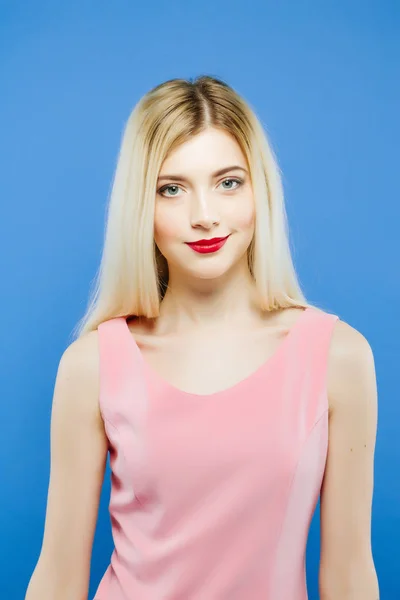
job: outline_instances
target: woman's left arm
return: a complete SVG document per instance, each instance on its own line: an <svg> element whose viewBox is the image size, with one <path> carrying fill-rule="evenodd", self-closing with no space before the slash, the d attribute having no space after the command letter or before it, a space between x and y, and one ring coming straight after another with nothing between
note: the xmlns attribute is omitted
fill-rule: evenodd
<svg viewBox="0 0 400 600"><path fill-rule="evenodd" d="M328 453L320 500L320 517L321 547L319 577L320 600L379 600L379 586L373 559L371 543L371 518L374 480L374 460L377 425L377 389L374 358L371 347L364 336L345 322L339 320L336 324L331 342L327 380L330 409Z"/></svg>

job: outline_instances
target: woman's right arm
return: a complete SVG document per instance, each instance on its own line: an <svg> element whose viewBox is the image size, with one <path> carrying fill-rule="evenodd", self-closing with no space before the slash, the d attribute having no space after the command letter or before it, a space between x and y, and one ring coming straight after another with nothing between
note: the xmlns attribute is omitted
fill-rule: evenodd
<svg viewBox="0 0 400 600"><path fill-rule="evenodd" d="M50 444L51 463L44 532L40 554L26 592L25 600L87 600L90 575L92 547L97 520L99 504L107 457L108 444L98 402L99 390L99 363L97 330L83 336L67 347L59 363L54 390L51 419Z"/></svg>

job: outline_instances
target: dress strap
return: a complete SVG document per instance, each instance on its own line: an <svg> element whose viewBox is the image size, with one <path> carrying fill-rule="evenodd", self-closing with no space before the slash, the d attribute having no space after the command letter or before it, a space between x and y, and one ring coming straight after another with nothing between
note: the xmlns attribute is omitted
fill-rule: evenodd
<svg viewBox="0 0 400 600"><path fill-rule="evenodd" d="M130 339L127 323L124 317L115 317L99 324L98 329L99 358L100 370L100 381L99 404L103 419L118 429L128 420L139 416L138 412L143 403L138 401L143 398L143 378L141 372L139 359L133 339Z"/></svg>
<svg viewBox="0 0 400 600"><path fill-rule="evenodd" d="M317 308L312 307L307 312L294 330L287 348L283 365L284 371L283 375L286 388L292 388L292 393L288 397L295 398L298 405L292 408L303 420L305 430L313 426L323 414L328 412L329 406L327 384L327 375L331 343L335 325L339 319L338 315L327 312ZM301 390L301 394L297 391Z"/></svg>

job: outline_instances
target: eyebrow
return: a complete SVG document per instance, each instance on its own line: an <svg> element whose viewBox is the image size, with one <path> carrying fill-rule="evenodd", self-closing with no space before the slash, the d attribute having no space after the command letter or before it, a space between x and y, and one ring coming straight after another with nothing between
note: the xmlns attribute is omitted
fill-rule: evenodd
<svg viewBox="0 0 400 600"><path fill-rule="evenodd" d="M248 174L248 170L238 165L232 165L234 166L229 166L219 170L213 173L211 177L217 177L233 170L240 170ZM170 180L170 179L184 182L188 182L188 180L185 176L178 174L165 174L158 177L158 181L165 180Z"/></svg>

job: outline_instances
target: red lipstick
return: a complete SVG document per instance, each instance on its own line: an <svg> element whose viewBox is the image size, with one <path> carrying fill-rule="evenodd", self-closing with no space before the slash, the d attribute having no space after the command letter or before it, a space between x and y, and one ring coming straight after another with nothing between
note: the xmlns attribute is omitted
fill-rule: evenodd
<svg viewBox="0 0 400 600"><path fill-rule="evenodd" d="M227 239L228 239L229 235L227 237L221 238L204 239L196 241L197 242L187 243L193 250L199 253L209 253L214 252L218 250L223 246Z"/></svg>

